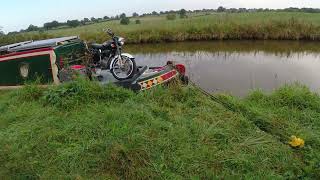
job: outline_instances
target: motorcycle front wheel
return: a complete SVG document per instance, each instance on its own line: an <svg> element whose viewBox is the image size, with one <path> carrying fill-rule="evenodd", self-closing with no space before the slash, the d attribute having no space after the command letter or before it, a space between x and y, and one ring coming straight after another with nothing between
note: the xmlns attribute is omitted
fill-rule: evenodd
<svg viewBox="0 0 320 180"><path fill-rule="evenodd" d="M110 70L112 74L116 79L120 81L122 80L126 80L132 78L136 73L137 69L135 60L125 56L121 56L122 58L123 63L124 64L120 65L119 58L118 58L113 62Z"/></svg>

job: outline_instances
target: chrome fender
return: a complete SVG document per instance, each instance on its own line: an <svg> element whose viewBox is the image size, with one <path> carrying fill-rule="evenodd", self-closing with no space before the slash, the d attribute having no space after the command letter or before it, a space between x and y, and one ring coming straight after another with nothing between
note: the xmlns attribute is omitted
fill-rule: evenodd
<svg viewBox="0 0 320 180"><path fill-rule="evenodd" d="M135 59L131 54L127 53L122 53L121 55L130 59ZM119 56L117 56L113 58L110 64L110 68L109 68L111 71L112 67L112 66L114 62L118 57Z"/></svg>
<svg viewBox="0 0 320 180"><path fill-rule="evenodd" d="M135 59L131 54L127 53L124 53L121 55L127 57L131 59Z"/></svg>

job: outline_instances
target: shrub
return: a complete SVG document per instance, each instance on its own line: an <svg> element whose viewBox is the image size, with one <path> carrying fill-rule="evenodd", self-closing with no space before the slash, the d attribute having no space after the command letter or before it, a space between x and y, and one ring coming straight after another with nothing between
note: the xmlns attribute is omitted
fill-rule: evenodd
<svg viewBox="0 0 320 180"><path fill-rule="evenodd" d="M185 9L181 9L179 12L180 16L180 18L186 18L187 16L187 11Z"/></svg>
<svg viewBox="0 0 320 180"><path fill-rule="evenodd" d="M80 21L78 20L68 20L67 23L67 25L73 28L81 25Z"/></svg>
<svg viewBox="0 0 320 180"><path fill-rule="evenodd" d="M168 14L167 17L168 20L175 20L176 18L176 14Z"/></svg>
<svg viewBox="0 0 320 180"><path fill-rule="evenodd" d="M134 22L136 22L136 24L141 24L141 20L138 19Z"/></svg>
<svg viewBox="0 0 320 180"><path fill-rule="evenodd" d="M102 86L96 82L86 81L88 80L79 78L74 81L58 86L54 86L47 89L43 94L42 98L45 105L53 105L65 109L71 109L76 107L80 107L84 104L92 102L97 102L101 101L105 102L110 101L119 102L123 102L128 98L133 96L133 92L129 90L124 89L115 87L116 86L110 85Z"/></svg>
<svg viewBox="0 0 320 180"><path fill-rule="evenodd" d="M23 101L27 101L38 100L43 94L44 89L39 86L39 85L35 83L33 84L28 84L23 87L25 88L22 88L19 92L18 90L19 99Z"/></svg>
<svg viewBox="0 0 320 180"><path fill-rule="evenodd" d="M310 109L315 111L320 112L320 98L318 94L314 93L307 87L300 84L296 84L292 85L287 85L278 89L271 95L270 100L272 101L272 105L274 105L278 107L287 107L296 109L301 110Z"/></svg>
<svg viewBox="0 0 320 180"><path fill-rule="evenodd" d="M122 19L121 17L120 24L122 25L126 25L130 24L130 19L127 17L123 17Z"/></svg>

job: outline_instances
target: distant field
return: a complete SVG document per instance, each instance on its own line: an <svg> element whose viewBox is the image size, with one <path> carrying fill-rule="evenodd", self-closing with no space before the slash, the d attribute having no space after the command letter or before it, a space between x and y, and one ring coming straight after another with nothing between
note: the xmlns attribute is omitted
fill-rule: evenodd
<svg viewBox="0 0 320 180"><path fill-rule="evenodd" d="M8 36L0 39L0 44L2 44L30 39L39 39L51 37L56 37L74 35L78 35L85 40L92 41L101 42L109 38L103 33L102 29L109 27L119 34L126 37L129 43L144 43L167 42L171 42L191 40L214 40L235 39L233 40L249 39L298 40L320 40L320 14L314 13L300 13L278 12L258 12L256 13L216 13L207 15L201 14L193 14L185 19L179 19L177 15L177 20L167 20L165 16L152 16L140 18L142 24L135 24L135 18L131 18L131 24L127 25L121 25L117 20L88 25L75 28L70 28L51 30L43 33L35 32L25 33L14 36Z"/></svg>

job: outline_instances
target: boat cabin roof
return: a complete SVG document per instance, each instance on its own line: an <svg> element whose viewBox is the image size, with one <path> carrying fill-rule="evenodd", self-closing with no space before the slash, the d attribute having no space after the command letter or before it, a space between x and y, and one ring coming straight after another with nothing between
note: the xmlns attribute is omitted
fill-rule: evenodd
<svg viewBox="0 0 320 180"><path fill-rule="evenodd" d="M70 37L66 37L50 39L45 40L33 41L28 41L12 44L0 47L0 55L3 54L14 52L18 52L36 49L52 47L58 46L58 45L74 41L80 39L76 36L72 36Z"/></svg>

